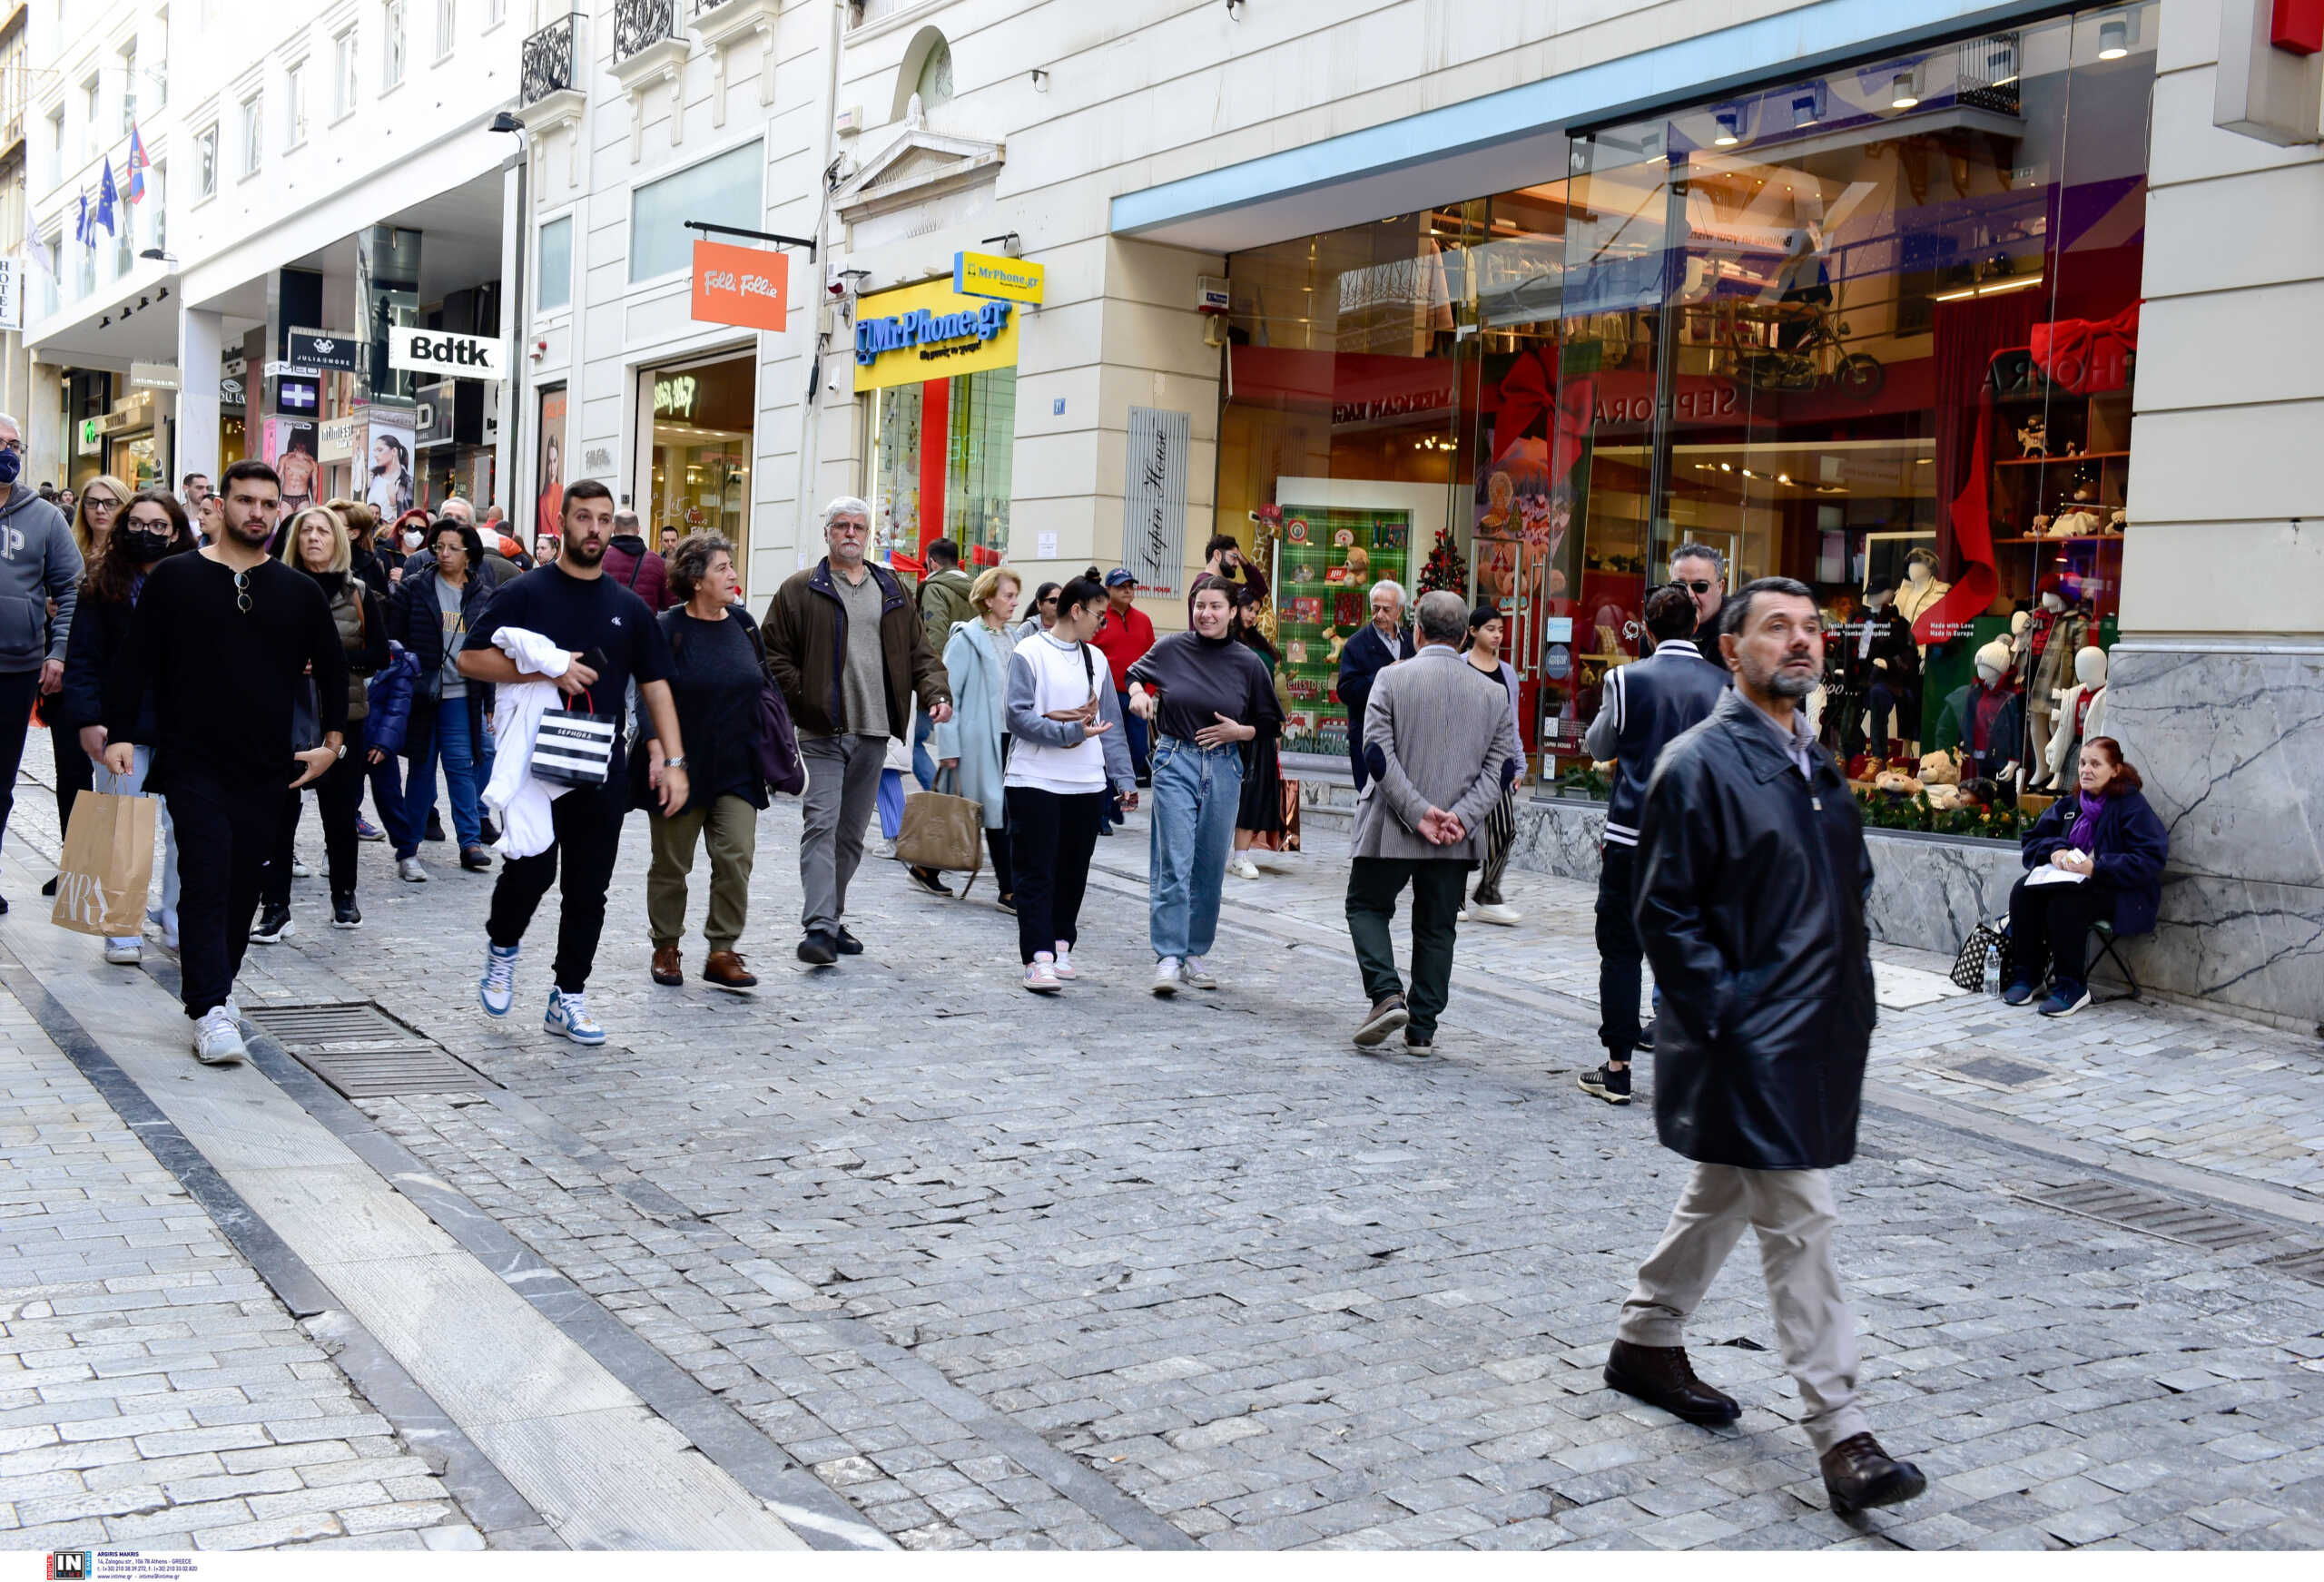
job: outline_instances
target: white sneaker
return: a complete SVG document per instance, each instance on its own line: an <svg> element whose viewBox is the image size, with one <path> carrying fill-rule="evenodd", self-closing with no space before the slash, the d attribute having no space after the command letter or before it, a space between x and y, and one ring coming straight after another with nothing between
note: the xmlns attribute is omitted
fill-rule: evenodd
<svg viewBox="0 0 2324 1582"><path fill-rule="evenodd" d="M399 879L409 882L428 882L429 877L417 855L398 860L397 871Z"/></svg>
<svg viewBox="0 0 2324 1582"><path fill-rule="evenodd" d="M1061 981L1069 981L1078 978L1070 958L1070 948L1067 942L1059 941L1054 954L1053 971L1055 977Z"/></svg>
<svg viewBox="0 0 2324 1582"><path fill-rule="evenodd" d="M1462 915L1462 919L1507 927L1515 925L1522 920L1522 915L1503 904L1472 902Z"/></svg>
<svg viewBox="0 0 2324 1582"><path fill-rule="evenodd" d="M488 944L487 959L479 986L480 1003L488 1015L497 1017L507 1016L513 1006L515 969L522 947L512 947L505 951Z"/></svg>
<svg viewBox="0 0 2324 1582"><path fill-rule="evenodd" d="M1238 856L1229 860L1226 869L1227 874L1247 880L1255 880L1260 877L1260 870L1246 856Z"/></svg>
<svg viewBox="0 0 2324 1582"><path fill-rule="evenodd" d="M876 860L893 860L896 854L895 842L883 839L874 845L867 854Z"/></svg>
<svg viewBox="0 0 2324 1582"><path fill-rule="evenodd" d="M192 1039L192 1050L197 1059L204 1064L224 1066L242 1063L247 1053L235 1012L230 1006L222 1006L208 1012L195 1024Z"/></svg>
<svg viewBox="0 0 2324 1582"><path fill-rule="evenodd" d="M1455 912L1455 924L1468 922L1470 919L1470 911L1465 907Z"/></svg>
<svg viewBox="0 0 2324 1582"><path fill-rule="evenodd" d="M1054 959L1047 953L1037 953L1033 961L1026 968L1023 983L1027 990L1039 994L1055 994L1061 988Z"/></svg>
<svg viewBox="0 0 2324 1582"><path fill-rule="evenodd" d="M142 960L142 938L135 937L115 938L108 938L105 942L103 955L107 964L124 965L139 965Z"/></svg>
<svg viewBox="0 0 2324 1582"><path fill-rule="evenodd" d="M303 879L312 877L312 871L301 859L294 856L291 862L290 870L293 879Z"/></svg>
<svg viewBox="0 0 2324 1582"><path fill-rule="evenodd" d="M1207 970L1206 958L1198 956L1190 956L1185 958L1182 972L1183 981L1189 986L1199 989L1211 990L1217 988L1217 981Z"/></svg>
<svg viewBox="0 0 2324 1582"><path fill-rule="evenodd" d="M595 1046L606 1043L606 1034L587 1012L585 994L567 994L553 986L544 1018L544 1029L584 1045Z"/></svg>
<svg viewBox="0 0 2324 1582"><path fill-rule="evenodd" d="M1176 994L1181 983L1179 958L1165 956L1157 961L1151 988L1153 994L1158 997L1170 997Z"/></svg>

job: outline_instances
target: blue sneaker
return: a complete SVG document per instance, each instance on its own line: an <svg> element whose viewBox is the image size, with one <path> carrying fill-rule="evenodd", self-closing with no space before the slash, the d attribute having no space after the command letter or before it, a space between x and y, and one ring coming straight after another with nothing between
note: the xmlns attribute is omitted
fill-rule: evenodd
<svg viewBox="0 0 2324 1582"><path fill-rule="evenodd" d="M512 1007L514 996L514 973L521 947L502 948L488 945L487 960L479 986L480 1003L487 1014L497 1017L506 1017Z"/></svg>
<svg viewBox="0 0 2324 1582"><path fill-rule="evenodd" d="M2032 1000L2036 991L2036 987L2032 981L2018 980L2009 984L2002 997L2004 1005L2014 1007L2021 1007Z"/></svg>
<svg viewBox="0 0 2324 1582"><path fill-rule="evenodd" d="M2073 1015L2093 1001L2086 986L2071 983L2058 983L2053 985L2053 990L2038 1007L2038 1014L2045 1017L2061 1018Z"/></svg>
<svg viewBox="0 0 2324 1582"><path fill-rule="evenodd" d="M586 1046L603 1045L606 1038L605 1031L590 1016L586 1008L585 993L569 994L552 987L544 1019L545 1030Z"/></svg>

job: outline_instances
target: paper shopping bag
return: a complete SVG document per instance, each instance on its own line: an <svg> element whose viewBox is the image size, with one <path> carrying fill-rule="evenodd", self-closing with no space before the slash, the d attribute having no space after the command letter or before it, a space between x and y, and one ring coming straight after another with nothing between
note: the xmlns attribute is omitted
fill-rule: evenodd
<svg viewBox="0 0 2324 1582"><path fill-rule="evenodd" d="M153 797L81 791L76 798L61 858L53 920L57 926L99 937L133 938L142 935L153 860L156 801Z"/></svg>
<svg viewBox="0 0 2324 1582"><path fill-rule="evenodd" d="M936 791L915 791L907 796L901 830L895 841L896 860L911 866L968 873L960 893L963 897L982 868L983 823L980 801ZM957 784L957 776L950 771L939 775L938 785Z"/></svg>

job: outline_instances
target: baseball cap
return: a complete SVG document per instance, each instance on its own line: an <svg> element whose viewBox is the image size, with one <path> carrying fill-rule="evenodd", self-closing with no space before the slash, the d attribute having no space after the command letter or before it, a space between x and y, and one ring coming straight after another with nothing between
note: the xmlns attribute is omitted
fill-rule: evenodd
<svg viewBox="0 0 2324 1582"><path fill-rule="evenodd" d="M1136 583L1135 575L1125 567L1117 567L1108 572L1104 578L1104 585L1109 588L1122 586L1134 586Z"/></svg>

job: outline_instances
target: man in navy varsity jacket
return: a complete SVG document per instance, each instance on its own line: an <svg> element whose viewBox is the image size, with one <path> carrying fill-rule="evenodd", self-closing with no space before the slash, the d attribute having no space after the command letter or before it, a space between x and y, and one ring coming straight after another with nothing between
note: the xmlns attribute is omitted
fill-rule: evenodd
<svg viewBox="0 0 2324 1582"><path fill-rule="evenodd" d="M1601 878L1596 909L1596 940L1600 955L1601 1041L1609 1053L1606 1064L1579 1078L1583 1090L1617 1105L1630 1103L1630 1057L1641 1041L1638 1013L1642 977L1642 944L1633 919L1634 866L1650 777L1666 744L1709 715L1732 682L1722 665L1714 669L1690 638L1699 620L1697 603L1684 582L1656 589L1645 603L1646 624L1657 644L1649 658L1607 671L1600 709L1585 737L1585 748L1596 761L1617 761L1601 852Z"/></svg>

